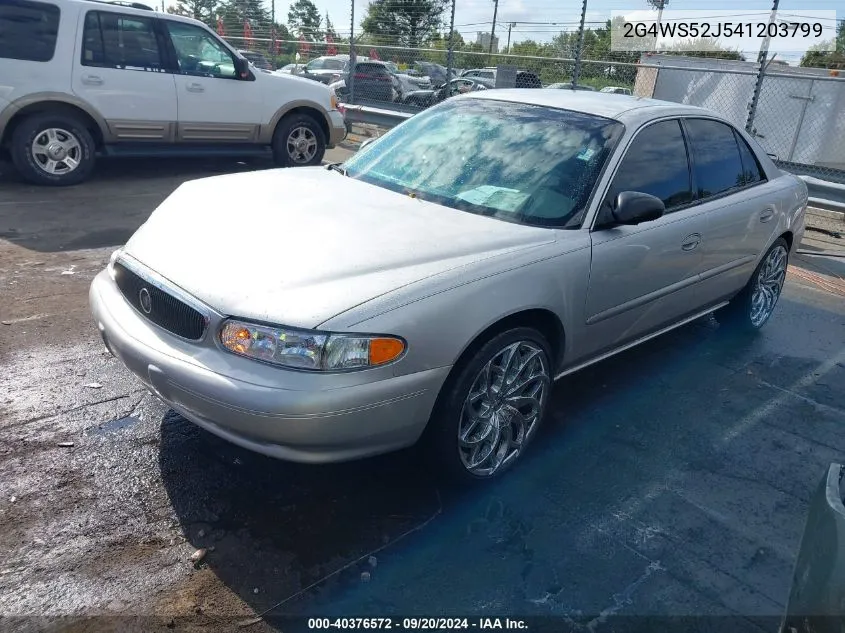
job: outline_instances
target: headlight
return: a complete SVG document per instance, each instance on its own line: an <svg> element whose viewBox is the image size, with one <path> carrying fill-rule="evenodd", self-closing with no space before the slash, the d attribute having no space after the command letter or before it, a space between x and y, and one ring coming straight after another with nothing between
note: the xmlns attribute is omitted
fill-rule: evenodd
<svg viewBox="0 0 845 633"><path fill-rule="evenodd" d="M121 248L114 251L111 255L107 266L107 270L109 275L112 280L115 280L115 276L114 265L120 255L124 250Z"/></svg>
<svg viewBox="0 0 845 633"><path fill-rule="evenodd" d="M222 344L226 349L236 354L286 367L310 370L337 371L374 367L388 363L400 357L405 352L405 342L395 337L348 334L337 334L260 325L236 320L227 320L221 329L219 337Z"/></svg>

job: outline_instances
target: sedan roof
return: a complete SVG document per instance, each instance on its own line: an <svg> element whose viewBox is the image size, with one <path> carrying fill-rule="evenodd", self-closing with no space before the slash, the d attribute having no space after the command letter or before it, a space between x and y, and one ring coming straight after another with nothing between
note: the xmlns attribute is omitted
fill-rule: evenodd
<svg viewBox="0 0 845 633"><path fill-rule="evenodd" d="M499 100L571 110L618 120L631 119L646 120L665 116L697 114L714 115L711 111L702 108L653 99L625 95L563 89L500 89L495 91L474 93L456 98L467 98Z"/></svg>

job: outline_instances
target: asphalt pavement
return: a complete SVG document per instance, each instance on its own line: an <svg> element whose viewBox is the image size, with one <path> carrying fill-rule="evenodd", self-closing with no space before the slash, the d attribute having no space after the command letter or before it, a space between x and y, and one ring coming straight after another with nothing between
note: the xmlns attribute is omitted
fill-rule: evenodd
<svg viewBox="0 0 845 633"><path fill-rule="evenodd" d="M87 287L115 247L123 243L169 193L185 179L273 165L219 160L188 164L175 161L124 161L102 164L91 182L67 189L29 187L0 169L0 630L290 630L286 616L530 616L533 629L607 631L646 625L653 616L726 630L775 631L783 608L810 497L830 462L843 460L845 445L845 263L840 259L803 255L794 260L780 304L773 318L756 338L736 338L708 317L560 381L554 391L551 415L524 462L501 481L471 491L442 488L411 451L332 467L292 465L242 451L194 427L149 394L103 348L87 308ZM280 205L308 204L278 191ZM338 148L328 159L341 161L350 151Z"/></svg>

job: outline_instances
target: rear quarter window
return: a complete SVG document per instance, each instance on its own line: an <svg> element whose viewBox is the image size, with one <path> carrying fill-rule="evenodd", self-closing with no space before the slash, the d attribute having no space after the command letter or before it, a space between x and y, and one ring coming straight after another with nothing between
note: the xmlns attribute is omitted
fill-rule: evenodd
<svg viewBox="0 0 845 633"><path fill-rule="evenodd" d="M51 61L55 52L61 10L55 5L27 0L1 0L0 5L0 58L40 62Z"/></svg>

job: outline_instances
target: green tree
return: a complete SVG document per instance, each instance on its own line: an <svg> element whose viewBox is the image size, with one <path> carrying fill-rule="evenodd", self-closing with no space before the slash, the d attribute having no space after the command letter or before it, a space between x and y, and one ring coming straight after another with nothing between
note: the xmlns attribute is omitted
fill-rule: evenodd
<svg viewBox="0 0 845 633"><path fill-rule="evenodd" d="M384 45L394 45L410 47L420 47L424 43L429 41L434 33L439 31L442 16L449 0L403 0L399 3L394 0L372 0L368 5L366 14L361 25L365 34L370 36L376 43Z"/></svg>
<svg viewBox="0 0 845 633"><path fill-rule="evenodd" d="M745 61L745 57L737 50L727 48L720 45L712 39L701 38L677 43L670 46L661 46L658 52L669 54L677 54L689 57L699 57L725 59L738 60Z"/></svg>
<svg viewBox="0 0 845 633"><path fill-rule="evenodd" d="M217 8L217 14L222 20L226 38L232 38L234 44L240 48L246 44L244 40L245 22L249 22L252 33L253 43L252 47L256 49L267 50L269 45L271 22L269 13L260 0L228 0ZM216 20L212 28L216 28Z"/></svg>
<svg viewBox="0 0 845 633"><path fill-rule="evenodd" d="M340 38L334 28L334 26L330 19L328 12L327 11L325 22L325 31L327 42L329 37L331 38L332 42L336 43L340 41Z"/></svg>
<svg viewBox="0 0 845 633"><path fill-rule="evenodd" d="M295 0L291 5L288 14L288 24L292 32L298 36L313 42L320 41L324 38L321 31L322 19L321 15L315 4L309 0Z"/></svg>
<svg viewBox="0 0 845 633"><path fill-rule="evenodd" d="M818 50L822 47L817 45L810 48L802 57L800 62L800 66L805 67L810 67L836 69L845 69L845 20L839 25L835 42L835 51L830 51Z"/></svg>
<svg viewBox="0 0 845 633"><path fill-rule="evenodd" d="M212 27L216 26L216 14L219 3L218 0L179 0L177 4L166 8L167 13L193 18L199 20Z"/></svg>

